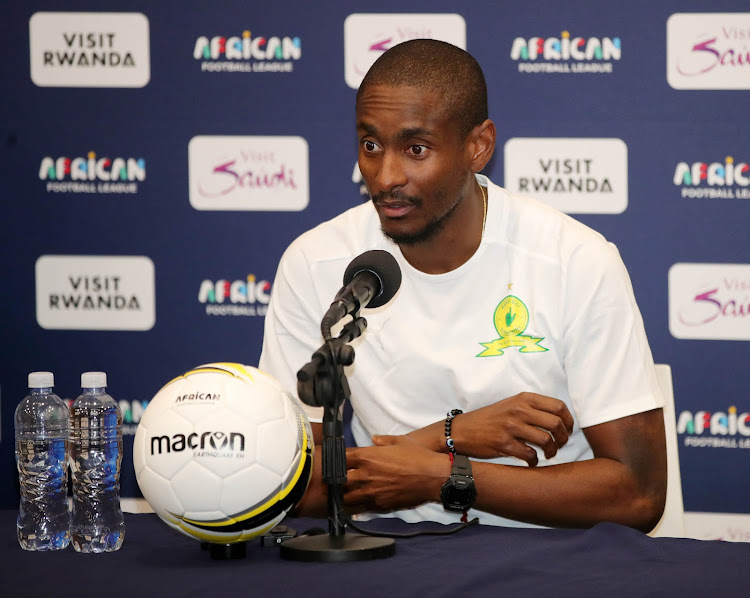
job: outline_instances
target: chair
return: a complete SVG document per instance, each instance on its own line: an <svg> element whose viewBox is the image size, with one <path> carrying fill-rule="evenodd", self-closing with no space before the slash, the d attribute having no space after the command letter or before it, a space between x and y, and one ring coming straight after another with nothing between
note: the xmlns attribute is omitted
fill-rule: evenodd
<svg viewBox="0 0 750 598"><path fill-rule="evenodd" d="M655 368L657 377L665 400L665 405L663 411L665 426L667 457L667 471L668 475L666 504L661 520L649 534L653 537L685 537L684 512L677 437L673 386L670 366L665 364L657 364Z"/></svg>

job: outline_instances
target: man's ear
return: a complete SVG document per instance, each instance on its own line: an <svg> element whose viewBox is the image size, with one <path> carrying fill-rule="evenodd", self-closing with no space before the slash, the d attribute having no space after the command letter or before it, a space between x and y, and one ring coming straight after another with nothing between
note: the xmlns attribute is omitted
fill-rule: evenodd
<svg viewBox="0 0 750 598"><path fill-rule="evenodd" d="M472 172L479 172L484 168L491 158L494 152L496 140L496 131L494 122L488 119L475 127L469 134L467 147Z"/></svg>

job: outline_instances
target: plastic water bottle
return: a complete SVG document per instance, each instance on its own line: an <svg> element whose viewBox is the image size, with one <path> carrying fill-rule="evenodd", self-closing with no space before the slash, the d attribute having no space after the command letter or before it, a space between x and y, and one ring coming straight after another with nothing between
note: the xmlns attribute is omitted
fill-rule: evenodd
<svg viewBox="0 0 750 598"><path fill-rule="evenodd" d="M15 412L15 453L20 485L20 503L17 521L17 533L19 544L23 549L40 551L65 549L70 542L67 494L67 464L68 410L66 404L53 392L54 378L52 372L31 372L28 377L29 394L18 405Z"/></svg>
<svg viewBox="0 0 750 598"><path fill-rule="evenodd" d="M122 457L122 417L118 404L106 392L107 379L105 372L86 372L81 375L82 394L75 400L70 410L70 459L73 481L73 505L71 527L71 539L76 552L95 553L116 551L121 547L124 537L124 519L120 504L120 473Z"/></svg>

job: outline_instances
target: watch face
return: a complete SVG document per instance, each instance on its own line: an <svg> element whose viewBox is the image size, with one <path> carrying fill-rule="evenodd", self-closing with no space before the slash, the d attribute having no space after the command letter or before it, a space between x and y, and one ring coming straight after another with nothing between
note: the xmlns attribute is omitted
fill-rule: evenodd
<svg viewBox="0 0 750 598"><path fill-rule="evenodd" d="M472 506L476 496L476 490L472 478L452 476L442 488L441 496L444 507L449 510L464 511Z"/></svg>
<svg viewBox="0 0 750 598"><path fill-rule="evenodd" d="M472 494L471 490L467 487L456 487L454 486L448 490L447 494L447 498L449 502L461 505L466 504L471 498Z"/></svg>

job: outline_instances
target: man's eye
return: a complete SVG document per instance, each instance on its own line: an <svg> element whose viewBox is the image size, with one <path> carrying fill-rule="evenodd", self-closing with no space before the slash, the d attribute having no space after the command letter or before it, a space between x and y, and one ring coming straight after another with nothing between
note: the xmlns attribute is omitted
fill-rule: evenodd
<svg viewBox="0 0 750 598"><path fill-rule="evenodd" d="M421 145L412 145L410 148L410 152L415 155L422 155L426 150L425 146Z"/></svg>
<svg viewBox="0 0 750 598"><path fill-rule="evenodd" d="M364 147L366 151L373 151L377 148L374 142L367 140L365 141L364 142Z"/></svg>

